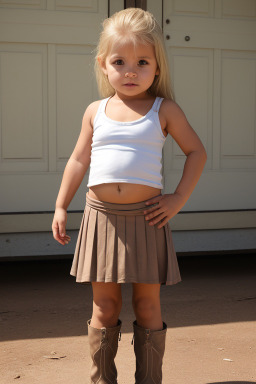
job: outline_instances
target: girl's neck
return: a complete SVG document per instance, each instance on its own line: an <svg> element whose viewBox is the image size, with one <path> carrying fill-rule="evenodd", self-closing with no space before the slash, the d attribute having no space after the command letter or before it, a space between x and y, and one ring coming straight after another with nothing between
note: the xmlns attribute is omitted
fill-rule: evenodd
<svg viewBox="0 0 256 384"><path fill-rule="evenodd" d="M151 100L156 97L147 93L140 94L131 96L127 95L119 94L117 91L111 98L115 100L124 101L131 101L146 100Z"/></svg>

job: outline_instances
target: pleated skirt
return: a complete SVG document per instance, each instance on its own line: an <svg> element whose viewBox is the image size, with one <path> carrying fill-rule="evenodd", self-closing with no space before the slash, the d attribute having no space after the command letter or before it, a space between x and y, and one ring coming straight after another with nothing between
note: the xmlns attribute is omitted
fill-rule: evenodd
<svg viewBox="0 0 256 384"><path fill-rule="evenodd" d="M176 253L174 247L169 223L158 229L159 222L151 226L145 218L144 210L155 205L145 205L146 200L140 202L128 204L109 203L91 198L87 191L86 202L78 235L70 274L76 277L76 282L88 284L92 282L140 283L153 284L172 285L181 281L180 273Z"/></svg>

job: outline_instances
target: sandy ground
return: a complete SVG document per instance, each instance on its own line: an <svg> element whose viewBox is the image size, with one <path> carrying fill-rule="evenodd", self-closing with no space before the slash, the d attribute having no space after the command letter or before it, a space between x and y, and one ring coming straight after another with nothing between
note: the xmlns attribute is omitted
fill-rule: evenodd
<svg viewBox="0 0 256 384"><path fill-rule="evenodd" d="M161 286L162 317L168 326L163 367L163 384L173 383L177 384L256 383L256 255L221 255L217 256L191 256L178 258L183 281L173 286ZM0 324L1 334L0 357L0 384L18 383L27 384L82 384L89 383L89 373L91 362L89 355L86 320L92 316L92 296L91 285L78 284L70 274L71 258L67 260L0 262ZM132 344L132 323L134 316L131 303L132 291L132 284L122 284L123 306L120 317L123 321L122 336L116 358L119 384L134 384L135 358Z"/></svg>

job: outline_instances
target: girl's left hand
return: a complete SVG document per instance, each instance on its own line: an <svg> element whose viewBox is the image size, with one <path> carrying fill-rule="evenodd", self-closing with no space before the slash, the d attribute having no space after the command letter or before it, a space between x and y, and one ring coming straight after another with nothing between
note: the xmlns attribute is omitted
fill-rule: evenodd
<svg viewBox="0 0 256 384"><path fill-rule="evenodd" d="M145 217L146 220L150 220L148 225L153 225L160 222L157 228L159 229L165 225L170 219L178 213L184 204L182 197L176 193L171 194L166 194L155 197L147 201L148 205L158 203L157 205L144 211Z"/></svg>

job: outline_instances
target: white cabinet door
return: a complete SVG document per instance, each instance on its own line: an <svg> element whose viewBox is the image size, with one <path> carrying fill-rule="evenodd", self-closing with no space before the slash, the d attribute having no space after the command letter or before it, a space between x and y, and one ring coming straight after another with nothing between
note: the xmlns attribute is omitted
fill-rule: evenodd
<svg viewBox="0 0 256 384"><path fill-rule="evenodd" d="M0 87L1 91L0 104L0 135L1 139L0 152L0 212L18 212L53 211L65 165L72 152L80 132L83 114L88 105L99 97L93 69L94 56L102 21L108 16L108 0L45 0L15 1L0 1ZM86 185L89 169L86 176L69 208L82 210L85 202Z"/></svg>
<svg viewBox="0 0 256 384"><path fill-rule="evenodd" d="M201 139L207 151L208 159L200 180L183 210L187 211L256 209L256 203L256 88L256 0L164 0L163 25L164 34L170 65L170 71L176 100L185 113L190 123ZM173 139L168 137L164 149L165 192L173 192L180 180L186 157Z"/></svg>

